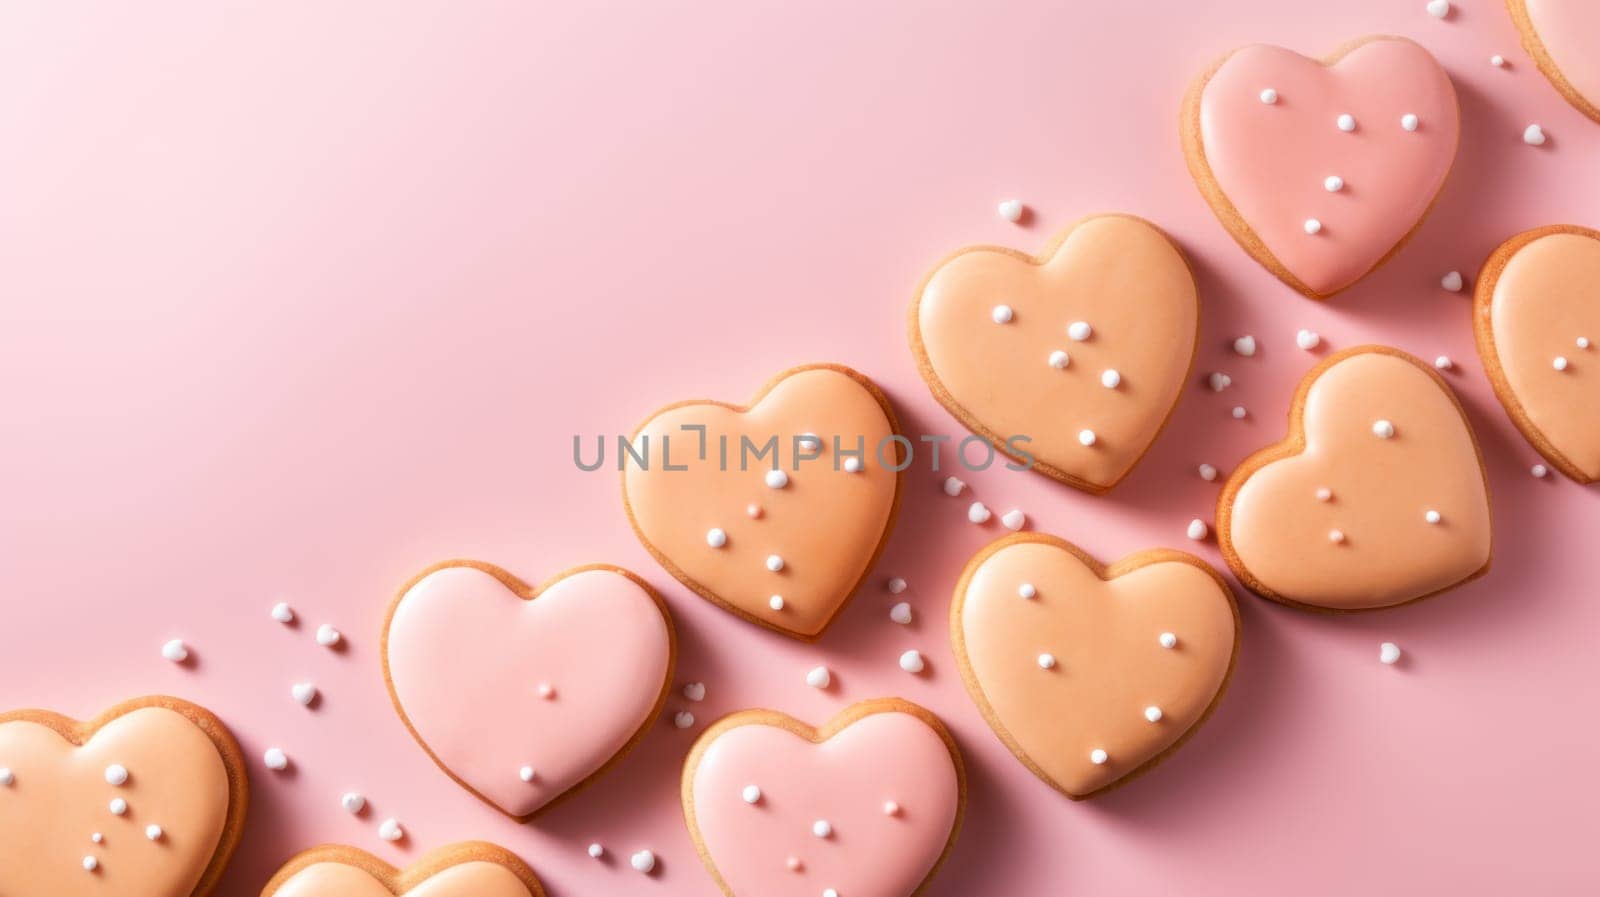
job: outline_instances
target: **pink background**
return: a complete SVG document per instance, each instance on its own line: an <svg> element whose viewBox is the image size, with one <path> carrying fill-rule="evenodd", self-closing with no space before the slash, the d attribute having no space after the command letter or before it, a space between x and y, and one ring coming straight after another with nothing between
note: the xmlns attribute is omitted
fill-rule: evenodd
<svg viewBox="0 0 1600 897"><path fill-rule="evenodd" d="M1600 496L1563 480L1528 476L1536 458L1494 401L1472 348L1467 298L1437 288L1446 269L1468 274L1504 236L1552 221L1596 224L1600 128L1567 106L1529 63L1499 2L1465 0L1441 23L1416 0L1301 4L1276 1L1068 3L641 3L5 4L0 23L0 706L45 705L82 717L136 693L167 692L208 704L228 721L251 757L255 802L223 893L250 896L292 851L334 839L401 861L455 838L492 838L526 856L557 896L710 894L677 809L678 766L695 734L720 713L760 704L819 721L854 699L896 693L941 713L965 750L972 784L965 831L929 897L982 894L1574 893L1589 887L1600 728L1594 559ZM1487 453L1497 516L1496 568L1471 586L1411 608L1351 618L1313 617L1241 595L1243 650L1229 695L1195 740L1145 780L1085 805L1066 802L1006 754L967 699L953 668L943 619L957 569L998 527L973 527L924 466L909 472L901 523L871 583L815 646L740 624L671 581L638 545L622 516L615 473L582 474L570 462L572 434L627 431L658 405L689 396L742 400L780 368L821 359L854 364L884 385L911 431L960 434L917 378L903 334L909 293L936 258L971 241L1037 248L1062 224L1103 209L1137 212L1167 228L1193 257L1205 299L1198 371L1230 371L1231 391L1187 390L1170 428L1127 482L1103 499L1004 469L968 476L977 497L1109 559L1153 544L1192 549L1184 525L1211 516L1217 487L1194 474L1202 460L1224 469L1280 433L1289 393L1315 357L1293 347L1297 328L1319 330L1327 350L1375 340L1457 360L1456 385ZM401 581L433 561L460 554L495 561L533 580L588 560L631 566L664 592L680 626L680 680L707 683L691 731L662 722L617 770L534 825L513 825L448 782L407 736L384 694L375 647L383 611ZM1176 135L1179 99L1191 75L1230 46L1261 39L1313 54L1374 31L1412 35L1439 56L1459 89L1465 130L1456 168L1432 217L1393 263L1325 306L1296 296L1238 251L1189 182ZM915 624L890 623L883 577L909 579ZM190 640L199 664L180 669L157 652L174 635ZM319 649L310 634L324 620L347 632L348 652ZM662 860L652 879L627 869L626 854L648 845ZM319 683L325 702L307 712L287 692L301 678ZM931 659L926 677L900 673L895 656L915 646ZM411 833L399 847L378 840L375 823L394 814ZM1012 195L1036 210L1021 228L993 214ZM269 744L288 750L294 771L273 775L258 764ZM374 813L355 819L337 805L350 787L368 794ZM808 689L803 671L824 661L836 671L833 691ZM287 630L266 615L279 598L294 604L304 623ZM1406 649L1400 668L1376 662L1383 639ZM1245 332L1263 345L1249 360L1226 348ZM1552 139L1535 150L1519 135L1537 120ZM583 854L592 839L611 849L604 864Z"/></svg>

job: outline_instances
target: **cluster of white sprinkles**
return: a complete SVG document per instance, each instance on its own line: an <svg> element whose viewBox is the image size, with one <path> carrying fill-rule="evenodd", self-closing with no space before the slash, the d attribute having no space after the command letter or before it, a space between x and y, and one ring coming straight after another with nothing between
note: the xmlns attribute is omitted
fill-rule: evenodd
<svg viewBox="0 0 1600 897"><path fill-rule="evenodd" d="M1080 342L1088 341L1094 334L1093 326L1087 321L1078 320L1070 323L1066 329L1067 336L1073 341ZM1123 375L1116 368L1106 368L1099 373L1099 381L1104 388L1115 390L1123 384ZM1062 371L1071 365L1071 356L1062 348L1050 351L1045 363L1051 368ZM1012 322L1016 316L1013 308L1005 304L997 304L991 310L991 320L996 324L1004 325ZM1097 437L1093 429L1085 428L1079 431L1078 440L1083 447L1093 447L1097 441ZM959 490L948 494L958 494Z"/></svg>
<svg viewBox="0 0 1600 897"><path fill-rule="evenodd" d="M121 763L111 763L104 768L103 773L104 782L113 787L122 787L130 780L129 770ZM116 797L109 802L108 810L112 815L120 817L126 815L130 806L124 798ZM164 836L164 830L159 824L151 823L144 828L145 837L151 841L160 841ZM99 859L92 855L85 855L81 861L82 868L89 872L96 872L100 865ZM11 768L0 767L0 786L10 786L16 780ZM91 843L103 844L105 835L97 831L90 834Z"/></svg>
<svg viewBox="0 0 1600 897"><path fill-rule="evenodd" d="M765 796L759 785L752 783L741 787L739 794L739 799L747 805L756 806L762 804ZM810 827L811 834L818 839L831 839L834 834L834 828L829 820L824 818L814 820ZM897 817L901 815L902 808L898 801L890 799L881 803L881 811L884 816ZM804 870L804 863L796 856L791 854L786 857L785 866L788 871L799 873ZM604 850L596 844L590 846L590 856L599 857ZM824 897L838 897L838 892L832 888L827 888L822 891Z"/></svg>

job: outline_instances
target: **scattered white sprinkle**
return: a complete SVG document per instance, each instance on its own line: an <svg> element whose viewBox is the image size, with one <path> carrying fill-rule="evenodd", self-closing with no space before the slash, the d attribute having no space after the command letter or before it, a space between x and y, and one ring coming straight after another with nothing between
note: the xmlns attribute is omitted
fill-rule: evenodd
<svg viewBox="0 0 1600 897"><path fill-rule="evenodd" d="M1208 384L1213 392L1221 392L1230 386L1232 382L1231 378L1228 374L1220 372L1213 372L1208 377Z"/></svg>
<svg viewBox="0 0 1600 897"><path fill-rule="evenodd" d="M97 844L103 842L104 838L102 833L98 832L91 833L91 841Z"/></svg>
<svg viewBox="0 0 1600 897"><path fill-rule="evenodd" d="M291 694L293 699L304 706L308 706L314 701L317 696L317 690L314 684L306 682L291 685Z"/></svg>
<svg viewBox="0 0 1600 897"><path fill-rule="evenodd" d="M839 892L833 888L825 888L822 893L822 897L839 897Z"/></svg>
<svg viewBox="0 0 1600 897"><path fill-rule="evenodd" d="M1345 540L1345 535L1340 529L1331 529L1328 534L1329 541L1336 544L1343 543Z"/></svg>
<svg viewBox="0 0 1600 897"><path fill-rule="evenodd" d="M286 769L288 765L288 758L284 751L275 747L266 750L263 756L263 763L269 770L280 771Z"/></svg>
<svg viewBox="0 0 1600 897"><path fill-rule="evenodd" d="M1121 384L1121 375L1116 369L1107 369L1101 373L1100 379L1102 386L1109 389L1115 389Z"/></svg>
<svg viewBox="0 0 1600 897"><path fill-rule="evenodd" d="M92 856L85 856L82 860L82 867L85 871L94 872L98 867L98 860Z"/></svg>
<svg viewBox="0 0 1600 897"><path fill-rule="evenodd" d="M294 612L291 606L286 602L279 602L272 607L270 614L275 621L285 624L293 622L295 618Z"/></svg>
<svg viewBox="0 0 1600 897"><path fill-rule="evenodd" d="M1530 124L1523 132L1523 142L1532 146L1538 146L1543 145L1546 141L1546 136L1539 124Z"/></svg>
<svg viewBox="0 0 1600 897"><path fill-rule="evenodd" d="M809 670L805 677L805 681L808 686L818 689L827 689L831 683L831 673L828 667L820 665Z"/></svg>
<svg viewBox="0 0 1600 897"><path fill-rule="evenodd" d="M784 560L780 555L772 554L767 556L765 563L766 569L772 572L779 572L783 570L785 566Z"/></svg>
<svg viewBox="0 0 1600 897"><path fill-rule="evenodd" d="M747 516L753 519L759 519L762 515L763 511L760 505L755 503L747 504Z"/></svg>
<svg viewBox="0 0 1600 897"><path fill-rule="evenodd" d="M681 690L681 693L685 699L696 702L702 701L706 693L706 688L704 684L700 682L690 682L685 684Z"/></svg>
<svg viewBox="0 0 1600 897"><path fill-rule="evenodd" d="M361 813L365 809L366 803L366 799L361 793L352 791L342 794L340 801L341 807L348 813L353 815Z"/></svg>
<svg viewBox="0 0 1600 897"><path fill-rule="evenodd" d="M1347 113L1338 115L1336 121L1336 125L1340 131L1347 132L1351 132L1355 130L1356 126L1356 121L1353 116Z"/></svg>
<svg viewBox="0 0 1600 897"><path fill-rule="evenodd" d="M1324 178L1324 186L1326 191L1331 192L1338 192L1342 190L1344 186L1344 182L1341 176L1331 175Z"/></svg>
<svg viewBox="0 0 1600 897"><path fill-rule="evenodd" d="M695 721L693 714L687 711L679 711L674 715L673 722L676 728L681 729L686 729L693 725Z"/></svg>
<svg viewBox="0 0 1600 897"><path fill-rule="evenodd" d="M1311 235L1315 235L1321 232L1322 228L1321 222L1315 218L1307 218L1303 224L1303 228L1306 234Z"/></svg>
<svg viewBox="0 0 1600 897"><path fill-rule="evenodd" d="M1231 410L1231 414L1234 419L1244 419L1248 413L1247 409L1243 405L1239 406L1234 406Z"/></svg>
<svg viewBox="0 0 1600 897"><path fill-rule="evenodd" d="M778 489L784 488L789 483L789 478L786 472L780 469L768 470L764 476L765 483L769 488Z"/></svg>
<svg viewBox="0 0 1600 897"><path fill-rule="evenodd" d="M1105 750L1097 748L1090 752L1090 762L1096 765L1102 765L1107 762L1108 756Z"/></svg>
<svg viewBox="0 0 1600 897"><path fill-rule="evenodd" d="M1093 334L1093 330L1090 324L1084 321L1075 321L1070 324L1067 330L1069 337L1075 341L1085 341L1091 338Z"/></svg>
<svg viewBox="0 0 1600 897"><path fill-rule="evenodd" d="M9 786L13 784L15 780L15 776L11 769L7 767L0 767L0 786Z"/></svg>
<svg viewBox="0 0 1600 897"><path fill-rule="evenodd" d="M145 834L148 840L155 841L160 840L163 835L163 829L157 824L149 824L145 830Z"/></svg>
<svg viewBox="0 0 1600 897"><path fill-rule="evenodd" d="M535 690L536 694L541 698L547 700L553 699L555 695L555 689L549 682L541 682L536 685Z"/></svg>
<svg viewBox="0 0 1600 897"><path fill-rule="evenodd" d="M384 840L392 842L396 842L402 839L405 833L399 822L395 819L391 817L384 820L379 827L379 836Z"/></svg>
<svg viewBox="0 0 1600 897"><path fill-rule="evenodd" d="M1034 585L1030 583L1023 583L1019 585L1018 592L1019 596L1024 599L1032 599L1037 595L1037 591Z"/></svg>
<svg viewBox="0 0 1600 897"><path fill-rule="evenodd" d="M799 872L802 868L802 864L798 857L791 855L786 858L785 864L787 869L792 872Z"/></svg>
<svg viewBox="0 0 1600 897"><path fill-rule="evenodd" d="M776 611L782 610L785 606L785 599L780 595L772 595L769 599L768 604L770 609Z"/></svg>
<svg viewBox="0 0 1600 897"><path fill-rule="evenodd" d="M1056 659L1051 653L1040 653L1037 658L1038 666L1042 669L1048 670L1053 669L1056 665Z"/></svg>
<svg viewBox="0 0 1600 897"><path fill-rule="evenodd" d="M991 314L992 320L997 324L1004 324L1012 322L1014 315L1013 309L1008 305L1001 304L993 307Z"/></svg>
<svg viewBox="0 0 1600 897"><path fill-rule="evenodd" d="M912 649L901 654L898 662L901 669L906 672L914 674L921 673L925 667L925 662L919 651Z"/></svg>
<svg viewBox="0 0 1600 897"><path fill-rule="evenodd" d="M650 850L646 849L633 853L630 858L630 864L634 870L644 874L648 874L654 869L656 862L654 854Z"/></svg>
<svg viewBox="0 0 1600 897"><path fill-rule="evenodd" d="M605 853L605 848L599 842L594 842L588 845L587 852L590 857L595 859L599 859L603 857Z"/></svg>
<svg viewBox="0 0 1600 897"><path fill-rule="evenodd" d="M1586 337L1579 336L1575 341L1577 348L1582 349L1586 349L1590 348L1590 340Z"/></svg>
<svg viewBox="0 0 1600 897"><path fill-rule="evenodd" d="M720 528L712 528L707 531L706 538L707 545L713 548L721 548L725 546L728 540L726 532Z"/></svg>
<svg viewBox="0 0 1600 897"><path fill-rule="evenodd" d="M129 775L128 771L122 764L111 764L106 767L104 771L104 780L109 784L115 786L121 786L127 782Z"/></svg>
<svg viewBox="0 0 1600 897"><path fill-rule="evenodd" d="M1097 436L1093 430L1085 428L1079 431L1078 436L1078 440L1082 446L1089 447L1095 445L1097 441Z"/></svg>
<svg viewBox="0 0 1600 897"><path fill-rule="evenodd" d="M1253 356L1256 353L1257 347L1256 341L1253 335L1246 335L1235 339L1233 342L1233 351L1237 354L1247 357Z"/></svg>
<svg viewBox="0 0 1600 897"><path fill-rule="evenodd" d="M518 769L518 777L525 783L531 783L534 779L536 775L536 771L533 766L525 765Z"/></svg>
<svg viewBox="0 0 1600 897"><path fill-rule="evenodd" d="M1021 219L1024 209L1023 203L1017 199L1008 199L1000 202L997 207L997 213L1004 219L1015 224Z"/></svg>
<svg viewBox="0 0 1600 897"><path fill-rule="evenodd" d="M762 794L761 790L757 785L751 784L746 786L742 789L741 796L744 801L749 804L756 804L761 800Z"/></svg>
<svg viewBox="0 0 1600 897"><path fill-rule="evenodd" d="M1545 478L1548 474L1548 470L1544 464L1536 464L1531 467L1530 471L1533 476L1537 478Z"/></svg>
<svg viewBox="0 0 1600 897"><path fill-rule="evenodd" d="M1144 715L1147 720L1152 723L1159 722L1163 717L1163 711L1157 706L1152 705L1144 709Z"/></svg>
<svg viewBox="0 0 1600 897"><path fill-rule="evenodd" d="M1459 271L1451 270L1441 277L1440 284L1443 289L1452 292L1460 292L1464 285L1464 281L1462 276Z"/></svg>
<svg viewBox="0 0 1600 897"><path fill-rule="evenodd" d="M320 625L315 635L315 639L320 646L327 647L332 647L338 644L342 639L342 635L339 630L327 623Z"/></svg>
<svg viewBox="0 0 1600 897"><path fill-rule="evenodd" d="M1296 344L1300 349L1308 351L1314 350L1320 345L1321 341L1320 335L1313 331L1306 329L1300 329L1296 335Z"/></svg>
<svg viewBox="0 0 1600 897"><path fill-rule="evenodd" d="M1060 350L1053 350L1048 357L1047 362L1050 367L1058 370L1065 369L1070 364L1070 358L1067 352Z"/></svg>
<svg viewBox="0 0 1600 897"><path fill-rule="evenodd" d="M907 624L911 623L913 618L912 611L910 604L906 602L901 602L896 604L890 609L889 618L894 622L901 624Z"/></svg>
<svg viewBox="0 0 1600 897"><path fill-rule="evenodd" d="M1552 367L1557 371L1565 371L1568 367L1568 360L1562 356L1556 356L1552 362Z"/></svg>
<svg viewBox="0 0 1600 897"><path fill-rule="evenodd" d="M852 455L844 458L842 465L843 470L850 473L855 473L860 472L863 468L863 461L859 458Z"/></svg>
<svg viewBox="0 0 1600 897"><path fill-rule="evenodd" d="M125 814L128 809L128 804L126 800L122 798L115 798L109 802L108 809L114 815L120 816Z"/></svg>
<svg viewBox="0 0 1600 897"><path fill-rule="evenodd" d="M1320 487L1315 491L1315 495L1318 500L1324 502L1332 501L1333 495L1332 490L1326 487Z"/></svg>
<svg viewBox="0 0 1600 897"><path fill-rule="evenodd" d="M1274 103L1278 102L1278 92L1269 87L1265 90L1261 91L1261 102L1266 103L1269 107Z"/></svg>
<svg viewBox="0 0 1600 897"><path fill-rule="evenodd" d="M1217 480L1218 470L1212 465L1205 463L1198 465L1198 472L1200 477L1208 482Z"/></svg>
<svg viewBox="0 0 1600 897"><path fill-rule="evenodd" d="M1425 9L1431 15L1436 18L1443 19L1449 15L1451 8L1448 0L1431 0L1426 5Z"/></svg>
<svg viewBox="0 0 1600 897"><path fill-rule="evenodd" d="M1383 642L1380 646L1379 660L1386 665L1393 665L1400 659L1402 651L1395 643L1389 642Z"/></svg>
<svg viewBox="0 0 1600 897"><path fill-rule="evenodd" d="M189 653L187 647L182 639L172 639L163 644L161 648L161 653L164 658L175 663L181 663L188 659Z"/></svg>
<svg viewBox="0 0 1600 897"><path fill-rule="evenodd" d="M1490 64L1496 67L1504 67L1505 63L1504 57L1498 54L1490 56Z"/></svg>
<svg viewBox="0 0 1600 897"><path fill-rule="evenodd" d="M905 579L898 577L891 577L886 584L886 588L890 594L900 594L906 591L908 585Z"/></svg>
<svg viewBox="0 0 1600 897"><path fill-rule="evenodd" d="M826 820L818 820L814 822L812 826L812 832L816 837L823 838L827 838L832 836L833 830L831 824Z"/></svg>
<svg viewBox="0 0 1600 897"><path fill-rule="evenodd" d="M1203 540L1209 535L1209 529L1206 523L1197 518L1191 520L1188 525L1186 531L1186 535L1192 540L1198 541Z"/></svg>
<svg viewBox="0 0 1600 897"><path fill-rule="evenodd" d="M1178 642L1176 635L1170 632L1162 632L1158 638L1158 642L1163 648L1170 649L1175 648Z"/></svg>
<svg viewBox="0 0 1600 897"><path fill-rule="evenodd" d="M1024 513L1018 509L1013 509L1003 514L1001 518L1002 525L1009 530L1013 531L1017 531L1023 528L1026 523L1026 517Z"/></svg>
<svg viewBox="0 0 1600 897"><path fill-rule="evenodd" d="M1379 419L1373 423L1371 430L1373 434L1379 438L1386 439L1392 438L1395 434L1395 428L1392 422L1386 419Z"/></svg>
<svg viewBox="0 0 1600 897"><path fill-rule="evenodd" d="M1419 118L1414 114L1409 113L1402 115L1400 122L1404 131L1413 132L1419 128Z"/></svg>
<svg viewBox="0 0 1600 897"><path fill-rule="evenodd" d="M982 524L988 521L991 516L990 510L981 502L973 502L969 507L967 515L969 521L975 524Z"/></svg>
<svg viewBox="0 0 1600 897"><path fill-rule="evenodd" d="M893 816L899 815L900 811L900 806L896 801L890 800L884 803L882 808L884 815Z"/></svg>
<svg viewBox="0 0 1600 897"><path fill-rule="evenodd" d="M1447 356L1441 355L1436 357L1434 364L1437 369L1442 370L1449 370L1453 368L1453 361Z"/></svg>
<svg viewBox="0 0 1600 897"><path fill-rule="evenodd" d="M954 476L950 476L945 479L943 483L943 490L947 496L954 497L959 495L966 489L966 484L960 479Z"/></svg>
<svg viewBox="0 0 1600 897"><path fill-rule="evenodd" d="M1425 512L1424 517L1427 523L1432 524L1437 524L1441 522L1443 516L1436 510L1430 509Z"/></svg>

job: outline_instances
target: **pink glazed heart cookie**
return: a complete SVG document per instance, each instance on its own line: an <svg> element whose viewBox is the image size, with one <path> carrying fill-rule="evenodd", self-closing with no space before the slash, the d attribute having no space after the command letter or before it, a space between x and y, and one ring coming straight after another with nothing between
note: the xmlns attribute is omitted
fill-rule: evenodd
<svg viewBox="0 0 1600 897"><path fill-rule="evenodd" d="M1197 80L1186 97L1182 119L1183 144L1192 175L1222 223L1248 253L1287 284L1311 298L1322 299L1341 291L1383 263L1415 230L1433 204L1451 168L1459 137L1459 110L1451 79L1430 53L1409 39L1380 36L1355 41L1322 62L1271 45L1250 45L1230 53Z"/></svg>
<svg viewBox="0 0 1600 897"><path fill-rule="evenodd" d="M994 542L971 559L956 587L951 609L951 638L964 681L987 721L1015 756L1037 776L1074 800L1094 796L1144 773L1177 749L1207 718L1225 690L1238 651L1239 621L1232 595L1219 574L1193 555L1162 549L1143 551L1106 567L1069 542L1044 534L1018 533Z"/></svg>
<svg viewBox="0 0 1600 897"><path fill-rule="evenodd" d="M1522 38L1522 43L1540 70L1569 102L1590 118L1600 123L1600 4L1590 0L1507 0L1507 6Z"/></svg>
<svg viewBox="0 0 1600 897"><path fill-rule="evenodd" d="M640 541L671 574L702 597L751 622L806 641L816 640L857 588L886 543L900 501L900 471L909 464L909 440L900 434L887 398L868 378L842 365L815 364L784 371L766 385L748 407L707 400L683 402L659 410L631 436L635 453L622 461L624 507Z"/></svg>
<svg viewBox="0 0 1600 897"><path fill-rule="evenodd" d="M1581 484L1600 481L1600 329L1600 231L1560 224L1521 233L1496 249L1480 271L1475 301L1474 325L1479 352L1496 394L1522 433L1555 467Z"/></svg>
<svg viewBox="0 0 1600 897"><path fill-rule="evenodd" d="M1129 215L1102 215L1085 219L1063 231L1037 258L1003 247L968 247L943 260L919 289L910 311L910 341L923 377L943 406L995 448L1053 478L1093 493L1104 493L1126 475L1149 448L1172 412L1193 363L1197 336L1198 296L1191 270L1179 249L1153 224Z"/></svg>
<svg viewBox="0 0 1600 897"><path fill-rule="evenodd" d="M457 897L545 897L540 881L521 859L503 848L484 842L463 842L436 849L402 871L364 851L340 845L325 845L307 850L290 859L268 882L260 897Z"/></svg>
<svg viewBox="0 0 1600 897"><path fill-rule="evenodd" d="M1220 495L1216 520L1220 550L1231 569L1248 588L1266 598L1305 609L1341 612L1393 607L1444 591L1486 573L1491 559L1491 521L1487 480L1477 442L1460 404L1445 382L1429 365L1397 349L1365 345L1334 354L1305 375L1291 406L1288 438L1245 459L1229 479Z"/></svg>
<svg viewBox="0 0 1600 897"><path fill-rule="evenodd" d="M621 568L595 564L568 570L535 589L487 562L456 560L433 566L407 584L390 607L382 635L383 666L392 701L407 727L440 768L475 795L510 816L524 822L606 770L641 739L665 702L675 659L675 635L665 604L643 580Z"/></svg>
<svg viewBox="0 0 1600 897"><path fill-rule="evenodd" d="M957 836L965 803L964 769L956 744L938 718L920 706L898 699L877 699L854 704L817 730L776 711L752 710L733 714L712 725L697 741L685 763L681 792L687 824L700 856L726 897L909 897L921 891L943 861Z"/></svg>
<svg viewBox="0 0 1600 897"><path fill-rule="evenodd" d="M174 698L157 696L128 700L84 724L41 709L0 713L0 893L9 897L198 897L212 893L238 844L249 795L244 760L234 739L218 718L202 708Z"/></svg>

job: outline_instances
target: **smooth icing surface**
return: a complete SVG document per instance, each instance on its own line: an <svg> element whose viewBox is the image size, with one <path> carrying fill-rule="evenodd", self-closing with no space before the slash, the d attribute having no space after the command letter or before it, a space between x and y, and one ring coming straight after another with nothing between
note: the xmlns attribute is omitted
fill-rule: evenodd
<svg viewBox="0 0 1600 897"><path fill-rule="evenodd" d="M1073 796L1083 796L1115 782L1176 742L1205 714L1228 675L1237 633L1233 605L1215 578L1189 562L1158 561L1105 581L1074 554L1054 544L1030 541L1002 546L972 571L959 605L960 636L966 663L988 707L986 714L1047 780ZM1177 640L1173 649L1162 647L1161 634L1172 633ZM1145 713L1151 707L1159 708L1159 721L1152 725ZM1106 751L1105 763L1091 762L1094 750ZM1046 668L1043 653L1055 662Z"/></svg>
<svg viewBox="0 0 1600 897"><path fill-rule="evenodd" d="M0 766L12 770L12 783L0 789L0 893L9 897L106 897L188 897L201 878L222 836L228 815L229 783L226 765L210 738L182 714L162 707L143 707L112 720L77 748L47 726L25 721L0 722ZM118 763L129 773L122 785L108 784L107 768ZM111 800L126 800L127 810L118 816L108 810ZM146 826L160 825L162 837L153 840L146 836ZM101 843L90 842L94 831L104 834ZM86 858L94 858L94 871L86 871Z"/></svg>
<svg viewBox="0 0 1600 897"><path fill-rule="evenodd" d="M944 852L960 805L958 778L948 748L937 732L910 713L884 712L862 717L819 745L777 726L747 723L725 731L706 748L694 773L692 792L694 818L705 850L732 894L741 897L816 897L831 887L842 897L906 897L918 887ZM742 799L745 786L758 785L761 797L754 805ZM826 823L826 837L815 834L819 823ZM888 801L896 804L896 813L885 812ZM789 869L790 857L799 861L797 869Z"/></svg>
<svg viewBox="0 0 1600 897"><path fill-rule="evenodd" d="M1459 133L1458 101L1447 73L1425 49L1407 39L1378 38L1359 46L1330 67L1281 47L1254 44L1232 53L1205 85L1200 100L1200 128L1205 159L1218 186L1236 210L1281 265L1319 295L1335 292L1365 275L1418 223L1443 183L1453 161ZM1257 96L1263 85L1271 85L1278 93L1278 102L1265 105ZM1417 115L1418 129L1406 131L1401 122L1404 115ZM1337 123L1341 115L1353 116L1355 127L1347 133ZM1343 180L1338 192L1325 188L1330 175ZM1308 219L1321 223L1316 234L1308 234Z"/></svg>
<svg viewBox="0 0 1600 897"><path fill-rule="evenodd" d="M529 897L530 892L513 872L497 864L481 861L473 861L449 867L425 879L404 892L407 897ZM271 897L393 897L393 892L383 883L360 868L338 862L319 862L305 868L280 885Z"/></svg>
<svg viewBox="0 0 1600 897"><path fill-rule="evenodd" d="M1495 351L1504 376L1526 416L1544 439L1590 480L1600 479L1600 239L1560 232L1535 239L1514 253L1497 279L1491 301L1490 315ZM1558 357L1566 362L1559 371L1554 363ZM1586 348L1578 345L1579 338L1589 341Z"/></svg>
<svg viewBox="0 0 1600 897"><path fill-rule="evenodd" d="M854 378L833 369L814 368L787 375L746 412L711 403L693 403L665 409L644 423L633 440L640 447L648 435L649 471L629 460L624 476L625 496L639 535L674 571L743 613L778 628L807 636L818 634L855 588L877 550L892 516L898 473L881 464L876 449L894 430L874 395ZM768 487L765 476L774 464L772 452L757 461L754 451L776 436L778 465L789 473L783 488ZM810 432L820 438L819 457L795 463L794 440ZM834 441L848 452L864 439L863 467L850 473ZM685 425L705 427L706 454L700 459L698 431L679 429ZM740 470L741 437L748 437L755 447ZM708 532L721 529L726 542L718 547L708 545ZM894 442L884 447L887 461L897 464ZM722 468L720 445L727 436L727 468ZM761 514L753 518L746 509L753 502L760 504ZM667 471L663 460L688 468ZM775 594L782 597L781 608L773 609Z"/></svg>
<svg viewBox="0 0 1600 897"><path fill-rule="evenodd" d="M1590 0L1523 0L1528 17L1546 51L1569 84L1592 104L1600 103L1600 4Z"/></svg>
<svg viewBox="0 0 1600 897"><path fill-rule="evenodd" d="M627 744L656 707L671 662L667 621L648 593L629 578L607 570L586 570L555 582L533 600L524 600L489 573L470 567L447 567L429 574L405 592L394 611L387 635L387 663L396 698L414 729L441 763L465 784L510 815L526 816L588 777ZM524 782L519 772L526 765L536 770L532 781ZM550 697L539 695L540 683L551 685Z"/></svg>
<svg viewBox="0 0 1600 897"><path fill-rule="evenodd" d="M1077 223L1045 262L1037 265L1014 254L981 248L963 252L944 262L926 282L918 302L917 325L929 368L956 404L1002 442L1016 434L1032 438L1024 447L1042 462L1093 487L1107 488L1127 473L1149 447L1177 399L1193 358L1198 307L1195 283L1183 256L1158 229L1132 216L1107 215ZM1006 326L990 325L988 308L1003 299L1014 312ZM1084 445L1078 434L1086 428L1096 434L1093 445Z"/></svg>
<svg viewBox="0 0 1600 897"><path fill-rule="evenodd" d="M1488 494L1472 435L1453 399L1418 363L1383 353L1367 352L1349 356L1324 369L1307 392L1303 412L1305 451L1267 464L1252 472L1238 489L1228 520L1230 546L1251 576L1277 595L1304 604L1337 609L1382 608L1426 595L1463 581L1489 562L1491 539ZM1375 422L1391 421L1395 435L1384 439L1374 433ZM1427 511L1439 511L1440 523L1428 523Z"/></svg>

